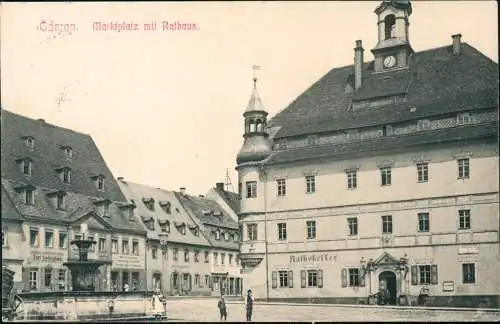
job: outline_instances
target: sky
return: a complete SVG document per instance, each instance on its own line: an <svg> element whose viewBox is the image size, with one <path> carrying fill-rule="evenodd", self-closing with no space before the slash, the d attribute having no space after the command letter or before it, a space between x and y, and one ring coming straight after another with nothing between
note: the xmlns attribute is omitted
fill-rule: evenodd
<svg viewBox="0 0 500 324"><path fill-rule="evenodd" d="M249 2L145 3L139 2L79 3L4 3L0 5L1 102L2 108L34 119L43 118L49 123L92 135L114 177L123 177L129 181L172 190L184 187L190 195L204 194L218 182L224 182L227 168L234 188L237 191L236 156L243 142L243 114L252 90L253 64L262 67L257 71L259 92L271 118L332 68L353 64L355 40L362 39L366 61L373 59L370 50L376 43L377 33L375 9L379 1L332 2ZM410 18L410 41L414 50L419 51L451 44L451 35L461 33L465 41L498 63L497 1L412 1L413 12ZM95 30L94 25L115 23L137 24L138 30L111 31ZM156 30L145 30L144 24L156 23ZM190 30L171 30L180 25Z"/></svg>

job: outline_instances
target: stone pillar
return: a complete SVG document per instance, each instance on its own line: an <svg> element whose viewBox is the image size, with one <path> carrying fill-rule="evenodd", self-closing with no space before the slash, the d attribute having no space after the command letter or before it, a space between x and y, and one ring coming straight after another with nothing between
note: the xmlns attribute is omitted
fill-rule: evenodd
<svg viewBox="0 0 500 324"><path fill-rule="evenodd" d="M107 291L111 291L112 290L111 273L111 265L106 265L106 289Z"/></svg>

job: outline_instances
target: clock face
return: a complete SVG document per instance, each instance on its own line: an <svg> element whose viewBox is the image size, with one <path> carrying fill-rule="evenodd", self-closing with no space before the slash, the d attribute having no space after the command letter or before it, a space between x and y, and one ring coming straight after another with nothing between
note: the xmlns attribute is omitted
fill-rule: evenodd
<svg viewBox="0 0 500 324"><path fill-rule="evenodd" d="M388 68L392 67L394 66L396 62L396 58L395 57L391 55L392 56L389 56L385 57L384 62L384 66Z"/></svg>

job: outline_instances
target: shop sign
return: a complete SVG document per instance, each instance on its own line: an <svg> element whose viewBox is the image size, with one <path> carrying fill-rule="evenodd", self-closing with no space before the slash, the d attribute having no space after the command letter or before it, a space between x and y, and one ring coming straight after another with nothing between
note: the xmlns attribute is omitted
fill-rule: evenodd
<svg viewBox="0 0 500 324"><path fill-rule="evenodd" d="M328 262L335 261L337 257L338 256L327 253L323 253L319 254L312 254L306 255L308 254L300 255L291 255L289 261L289 263L311 263L324 262Z"/></svg>
<svg viewBox="0 0 500 324"><path fill-rule="evenodd" d="M50 262L62 262L64 259L64 253L60 252L42 252L35 251L31 252L31 261Z"/></svg>
<svg viewBox="0 0 500 324"><path fill-rule="evenodd" d="M453 292L454 290L454 281L444 281L443 284L443 292Z"/></svg>
<svg viewBox="0 0 500 324"><path fill-rule="evenodd" d="M139 256L119 255L114 255L113 258L112 263L112 267L115 268L144 268L144 263L143 258L137 257Z"/></svg>

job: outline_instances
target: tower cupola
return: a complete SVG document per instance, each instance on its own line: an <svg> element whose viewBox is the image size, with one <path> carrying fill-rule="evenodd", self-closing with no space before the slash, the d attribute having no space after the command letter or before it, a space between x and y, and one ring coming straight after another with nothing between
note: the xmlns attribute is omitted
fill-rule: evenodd
<svg viewBox="0 0 500 324"><path fill-rule="evenodd" d="M272 146L267 129L267 116L268 114L257 91L257 78L255 74L256 67L254 67L253 90L246 109L243 115L244 119L244 143L237 156L237 163L254 162L261 161L270 155L272 151Z"/></svg>

